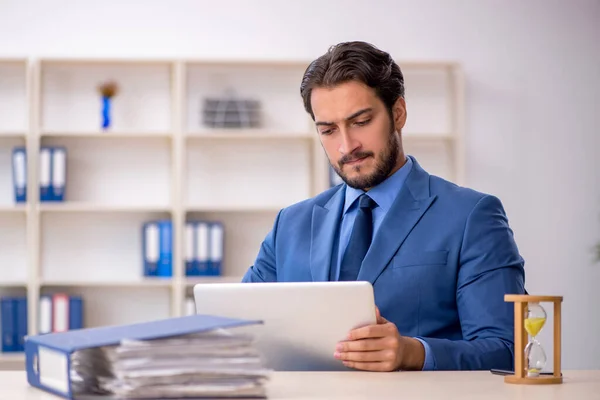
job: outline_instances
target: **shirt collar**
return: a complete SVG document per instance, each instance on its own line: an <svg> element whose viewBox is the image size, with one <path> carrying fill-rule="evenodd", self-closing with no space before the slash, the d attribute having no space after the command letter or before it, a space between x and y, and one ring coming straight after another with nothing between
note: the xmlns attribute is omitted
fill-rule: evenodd
<svg viewBox="0 0 600 400"><path fill-rule="evenodd" d="M369 197L371 197L383 211L385 214L389 210L412 168L413 163L410 157L405 157L406 162L401 168L381 183L368 191ZM346 185L345 195L344 214L350 209L359 196L366 192L362 191L364 190L352 188L350 186Z"/></svg>

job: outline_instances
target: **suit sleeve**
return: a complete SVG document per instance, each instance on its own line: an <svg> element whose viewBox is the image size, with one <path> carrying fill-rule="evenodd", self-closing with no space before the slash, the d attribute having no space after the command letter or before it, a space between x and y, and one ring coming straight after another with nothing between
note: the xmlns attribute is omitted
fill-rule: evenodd
<svg viewBox="0 0 600 400"><path fill-rule="evenodd" d="M428 344L432 352L437 370L488 370L494 368L511 370L513 366L514 314L514 305L504 301L504 294L524 294L524 262L519 252L501 202L495 196L486 196L479 201L472 211L466 223L460 252L456 299L462 332L463 340L454 341L436 338L423 338Z"/></svg>
<svg viewBox="0 0 600 400"><path fill-rule="evenodd" d="M242 282L277 282L276 254L275 247L278 227L283 210L280 210L275 220L273 227L262 242L257 258L255 260L254 265L249 268L243 278Z"/></svg>

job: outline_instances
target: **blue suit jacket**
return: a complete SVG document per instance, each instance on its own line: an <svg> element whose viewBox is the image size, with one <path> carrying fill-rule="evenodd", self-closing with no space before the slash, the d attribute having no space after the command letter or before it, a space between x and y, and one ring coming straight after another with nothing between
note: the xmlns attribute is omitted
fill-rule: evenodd
<svg viewBox="0 0 600 400"><path fill-rule="evenodd" d="M513 369L513 304L504 302L504 294L524 294L524 262L519 253L501 203L496 197L461 187L429 174L412 158L414 165L405 183L381 225L363 262L358 278L373 283L376 303L383 317L395 324L402 335L422 338L431 347L437 370ZM244 276L243 282L302 281L325 281L329 279L333 247L343 208L345 188L343 184L326 191L315 197L283 209L278 213L273 228L263 242L255 263Z"/></svg>

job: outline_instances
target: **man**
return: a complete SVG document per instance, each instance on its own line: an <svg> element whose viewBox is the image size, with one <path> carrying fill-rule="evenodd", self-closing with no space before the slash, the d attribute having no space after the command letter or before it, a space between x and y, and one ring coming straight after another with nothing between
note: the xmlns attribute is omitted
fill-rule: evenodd
<svg viewBox="0 0 600 400"><path fill-rule="evenodd" d="M366 43L352 42L336 45L308 67L301 84L301 92L306 110L314 120L321 142L330 162L345 183L280 211L272 229L263 242L255 263L244 276L243 282L289 281L366 280L373 284L378 314L377 325L355 329L334 351L334 356L351 368L375 371L416 370L511 369L513 357L513 308L503 300L506 293L524 294L524 262L519 253L501 203L496 197L461 187L427 173L412 156L404 156L401 135L407 118L403 75L391 56Z"/></svg>

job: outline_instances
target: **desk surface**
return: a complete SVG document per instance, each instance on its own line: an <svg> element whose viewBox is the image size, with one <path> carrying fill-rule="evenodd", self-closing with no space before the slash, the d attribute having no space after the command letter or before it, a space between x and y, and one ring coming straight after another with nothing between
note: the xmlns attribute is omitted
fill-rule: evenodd
<svg viewBox="0 0 600 400"><path fill-rule="evenodd" d="M416 372L386 373L351 372L274 372L268 387L269 399L296 400L335 399L355 400L362 399L445 399L476 400L516 399L521 400L600 399L600 370L596 371L563 371L564 383L559 385L517 385L505 384L503 377L486 372ZM28 386L24 371L0 371L0 400L54 400L56 397Z"/></svg>

